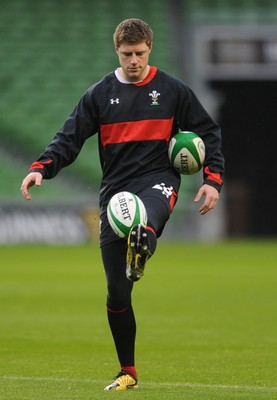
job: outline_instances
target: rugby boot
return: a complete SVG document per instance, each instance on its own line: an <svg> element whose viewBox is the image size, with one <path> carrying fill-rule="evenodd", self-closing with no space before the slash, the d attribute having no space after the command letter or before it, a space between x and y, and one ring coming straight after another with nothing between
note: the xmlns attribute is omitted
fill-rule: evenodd
<svg viewBox="0 0 277 400"><path fill-rule="evenodd" d="M139 224L132 227L128 237L128 244L126 262L126 275L129 280L134 282L139 280L144 274L145 265L151 254L149 250L149 243L147 231L145 227Z"/></svg>
<svg viewBox="0 0 277 400"><path fill-rule="evenodd" d="M123 371L120 371L114 378L113 382L109 385L104 388L105 391L114 390L118 390L137 389L138 387L138 380L129 374Z"/></svg>

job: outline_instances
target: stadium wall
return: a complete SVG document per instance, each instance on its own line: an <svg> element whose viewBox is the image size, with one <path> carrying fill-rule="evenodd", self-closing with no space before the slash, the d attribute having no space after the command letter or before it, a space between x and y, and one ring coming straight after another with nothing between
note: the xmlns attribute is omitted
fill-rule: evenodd
<svg viewBox="0 0 277 400"><path fill-rule="evenodd" d="M51 245L62 244L70 245L84 243L92 241L98 243L99 229L99 208L59 207L51 205L50 206L38 207L36 206L31 208L22 206L4 206L0 207L0 245L15 245L30 243L43 243Z"/></svg>

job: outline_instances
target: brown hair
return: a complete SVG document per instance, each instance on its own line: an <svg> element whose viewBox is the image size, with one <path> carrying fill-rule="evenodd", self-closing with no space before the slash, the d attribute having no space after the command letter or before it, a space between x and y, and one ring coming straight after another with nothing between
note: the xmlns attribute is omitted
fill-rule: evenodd
<svg viewBox="0 0 277 400"><path fill-rule="evenodd" d="M148 47L151 47L153 39L153 32L150 26L144 21L140 19L133 18L127 19L121 22L117 27L115 31L113 36L115 48L121 47L119 46L124 43L133 44L142 42L146 43Z"/></svg>

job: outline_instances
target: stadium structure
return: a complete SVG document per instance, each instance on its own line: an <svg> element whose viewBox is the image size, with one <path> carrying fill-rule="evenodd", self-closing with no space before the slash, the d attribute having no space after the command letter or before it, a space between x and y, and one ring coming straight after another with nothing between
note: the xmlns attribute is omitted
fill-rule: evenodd
<svg viewBox="0 0 277 400"><path fill-rule="evenodd" d="M44 182L42 187L33 191L34 200L24 203L19 190L22 179L26 174L29 166L51 140L86 89L117 66L117 59L113 46L112 37L115 26L123 19L133 17L145 19L154 29L154 48L151 63L182 79L191 86L209 112L222 126L224 152L226 159L225 181L220 204L216 210L205 218L199 217L193 199L202 175L184 178L177 206L165 233L165 239L175 238L199 240L215 240L219 238L249 236L277 236L277 218L273 213L276 199L270 193L275 180L276 117L275 109L277 102L277 3L273 0L209 0L157 0L134 2L127 1L49 0L11 0L1 4L0 23L1 58L0 137L0 212L1 216L0 244L40 242L73 244L98 239L98 191L101 174L97 150L97 138L90 139L75 163L61 172L55 180Z"/></svg>

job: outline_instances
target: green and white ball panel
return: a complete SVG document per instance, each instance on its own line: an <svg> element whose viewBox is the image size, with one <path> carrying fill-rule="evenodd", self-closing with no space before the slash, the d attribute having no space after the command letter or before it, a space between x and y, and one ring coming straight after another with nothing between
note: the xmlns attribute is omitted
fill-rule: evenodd
<svg viewBox="0 0 277 400"><path fill-rule="evenodd" d="M196 133L186 131L177 133L170 141L168 150L169 158L171 163L177 171L181 174L187 175L191 175L197 173L202 168L205 158L205 146L203 141Z"/></svg>
<svg viewBox="0 0 277 400"><path fill-rule="evenodd" d="M114 195L110 200L108 204L107 210L107 214L109 223L116 235L122 238L127 238L132 227L137 224L147 225L147 215L145 207L143 203L140 198L136 195L132 193L126 191L122 191Z"/></svg>

